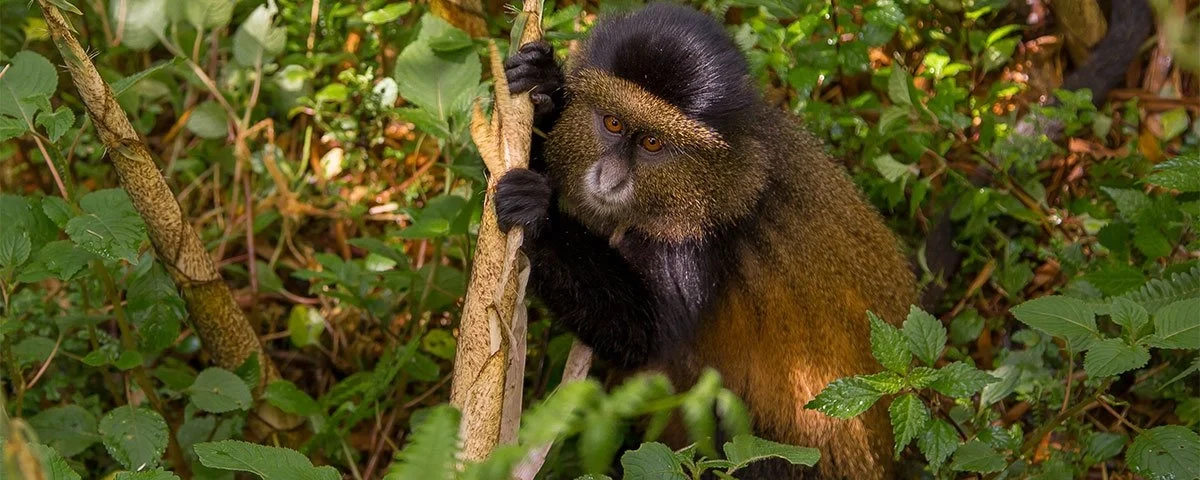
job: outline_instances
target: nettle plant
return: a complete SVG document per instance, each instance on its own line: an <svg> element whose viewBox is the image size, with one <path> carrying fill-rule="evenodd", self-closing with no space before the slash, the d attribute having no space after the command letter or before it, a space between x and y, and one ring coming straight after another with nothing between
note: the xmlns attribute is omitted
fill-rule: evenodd
<svg viewBox="0 0 1200 480"><path fill-rule="evenodd" d="M947 330L938 320L914 306L899 329L869 313L872 353L886 369L880 373L843 378L833 382L805 407L842 419L854 418L887 397L897 458L914 439L932 474L943 479L964 472L987 474L985 478L1022 477L1036 473L1038 478L1074 478L1093 465L1115 457L1126 445L1124 434L1088 432L1081 436L1083 448L1056 450L1045 463L1030 461L1045 457L1046 439L1059 427L1078 433L1080 427L1066 424L1086 409L1123 402L1108 391L1125 374L1149 365L1154 349L1165 350L1161 367L1171 362L1165 358L1191 356L1191 362L1179 374L1157 386L1159 391L1200 371L1200 315L1200 266L1167 281L1155 280L1125 296L1092 302L1060 295L1040 297L1010 309L1017 320L1035 329L1015 333L1035 349L1011 352L1006 363L992 372L985 372L964 361L940 362L947 339ZM1080 353L1089 393L1076 392L1077 403L1068 407L1069 396L1061 399L1062 408L1036 430L1026 433L1018 422L1005 429L997 424L998 414L990 407L1034 382L1022 374L1049 351L1054 343L1041 341L1038 332L1051 336L1064 345L1069 370ZM1169 425L1144 430L1129 424L1138 434L1126 450L1125 461L1132 471L1148 478L1196 478L1200 473L1200 435L1185 426Z"/></svg>

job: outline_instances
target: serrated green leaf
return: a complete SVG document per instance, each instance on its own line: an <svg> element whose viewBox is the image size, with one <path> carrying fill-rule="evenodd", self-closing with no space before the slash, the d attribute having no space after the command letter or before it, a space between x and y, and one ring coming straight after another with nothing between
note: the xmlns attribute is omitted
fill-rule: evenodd
<svg viewBox="0 0 1200 480"><path fill-rule="evenodd" d="M1126 460L1133 472L1149 480L1164 480L1200 478L1200 434L1181 426L1169 425L1146 430L1139 434L1127 451Z"/></svg>
<svg viewBox="0 0 1200 480"><path fill-rule="evenodd" d="M938 369L938 378L931 383L931 387L943 394L956 398L968 398L988 385L999 381L999 379L986 372L979 370L972 366L963 362L955 362Z"/></svg>
<svg viewBox="0 0 1200 480"><path fill-rule="evenodd" d="M234 59L243 66L253 66L260 61L264 63L273 60L274 56L282 52L285 46L287 38L287 32L285 28L275 24L276 15L278 10L273 3L261 4L242 22L234 36L233 43Z"/></svg>
<svg viewBox="0 0 1200 480"><path fill-rule="evenodd" d="M895 455L898 456L909 443L918 436L928 423L930 419L930 413L922 400L912 393L899 396L894 400L889 408L889 413L893 429L895 441Z"/></svg>
<svg viewBox="0 0 1200 480"><path fill-rule="evenodd" d="M44 57L30 50L23 50L14 55L4 75L0 77L0 118L6 116L14 118L27 127L34 125L36 115L43 105L48 105L48 99L54 93L58 83L58 75L53 65ZM14 125L9 123L6 129L12 129Z"/></svg>
<svg viewBox="0 0 1200 480"><path fill-rule="evenodd" d="M186 125L189 131L202 138L212 139L223 138L228 135L228 119L225 112L217 102L210 100L202 103L192 110L191 114L188 119Z"/></svg>
<svg viewBox="0 0 1200 480"><path fill-rule="evenodd" d="M69 220L65 229L67 233L77 245L94 254L110 260L124 260L133 264L137 264L138 250L144 238L145 227L141 218L133 208L125 190L117 188L97 191L86 195L79 201L84 213Z"/></svg>
<svg viewBox="0 0 1200 480"><path fill-rule="evenodd" d="M16 118L4 116L0 116L0 142L23 135L30 130L30 127L24 122Z"/></svg>
<svg viewBox="0 0 1200 480"><path fill-rule="evenodd" d="M127 296L129 318L137 330L140 348L149 352L158 352L172 345L178 336L187 313L185 303L178 293L175 284L163 267L156 262L148 269L133 278L129 284Z"/></svg>
<svg viewBox="0 0 1200 480"><path fill-rule="evenodd" d="M1200 192L1200 151L1194 151L1155 165L1155 172L1148 176L1146 182L1185 192Z"/></svg>
<svg viewBox="0 0 1200 480"><path fill-rule="evenodd" d="M392 4L376 10L369 11L363 14L363 21L372 24L380 24L389 23L395 20L411 11L412 6L410 2L402 2L400 3Z"/></svg>
<svg viewBox="0 0 1200 480"><path fill-rule="evenodd" d="M453 360L455 355L457 342L453 335L450 334L448 330L442 329L433 329L428 332L422 340L422 348L435 356L447 360Z"/></svg>
<svg viewBox="0 0 1200 480"><path fill-rule="evenodd" d="M118 472L114 478L114 480L179 480L179 477L173 473L165 471L161 469L154 469L135 472Z"/></svg>
<svg viewBox="0 0 1200 480"><path fill-rule="evenodd" d="M298 415L307 416L319 414L321 410L317 402L310 396L296 387L292 382L285 380L275 380L268 385L263 394L263 398L275 406L286 412Z"/></svg>
<svg viewBox="0 0 1200 480"><path fill-rule="evenodd" d="M642 444L637 450L629 451L622 455L621 462L624 472L624 480L688 480L688 476L684 475L683 468L673 451L661 443L652 442Z"/></svg>
<svg viewBox="0 0 1200 480"><path fill-rule="evenodd" d="M936 318L913 305L902 328L908 343L909 349L921 360L927 365L933 366L944 348L947 340L947 332L944 326Z"/></svg>
<svg viewBox="0 0 1200 480"><path fill-rule="evenodd" d="M253 473L265 480L339 480L343 477L331 466L314 467L309 459L299 452L287 448L273 447L233 440L225 440L217 442L199 443L194 446L194 450L201 464L211 468ZM451 431L456 431L456 427L451 427ZM431 480L438 477L429 476Z"/></svg>
<svg viewBox="0 0 1200 480"><path fill-rule="evenodd" d="M1160 258L1165 257L1171 253L1172 247L1170 240L1159 230L1155 224L1149 223L1144 224L1140 224L1136 227L1133 240L1134 246L1146 256L1152 258Z"/></svg>
<svg viewBox="0 0 1200 480"><path fill-rule="evenodd" d="M1092 464L1112 458L1119 454L1126 444L1126 436L1122 434L1105 432L1095 432L1088 436L1085 447L1084 455L1088 463Z"/></svg>
<svg viewBox="0 0 1200 480"><path fill-rule="evenodd" d="M43 213L56 225L60 228L64 228L70 218L74 215L71 207L66 201L59 197L48 196L42 198L41 204Z"/></svg>
<svg viewBox="0 0 1200 480"><path fill-rule="evenodd" d="M1082 278L1092 284L1107 296L1120 295L1137 288L1145 283L1146 277L1140 269L1124 264L1111 264L1084 275Z"/></svg>
<svg viewBox="0 0 1200 480"><path fill-rule="evenodd" d="M1110 318L1117 324L1121 326L1130 338L1135 339L1140 338L1140 333L1145 326L1149 324L1149 313L1140 305L1124 297L1114 299L1110 309Z"/></svg>
<svg viewBox="0 0 1200 480"><path fill-rule="evenodd" d="M898 161L890 154L883 154L873 159L872 163L882 176L890 182L895 182L906 176L911 175L911 171L909 166Z"/></svg>
<svg viewBox="0 0 1200 480"><path fill-rule="evenodd" d="M1139 190L1129 189L1122 189L1107 187L1101 187L1102 191L1112 198L1117 208L1118 213L1125 219L1136 223L1152 205L1150 198L1143 192Z"/></svg>
<svg viewBox="0 0 1200 480"><path fill-rule="evenodd" d="M80 480L81 478L79 474L73 470L63 457L54 449L46 445L40 444L29 444L30 448L39 459L44 469L43 472L46 476L47 480ZM0 468L7 468L6 464ZM1 474L5 470L0 470Z"/></svg>
<svg viewBox="0 0 1200 480"><path fill-rule="evenodd" d="M859 377L847 377L834 380L812 400L805 405L805 409L813 409L833 417L841 419L847 419L858 415L870 408L883 394L873 388L871 384Z"/></svg>
<svg viewBox="0 0 1200 480"><path fill-rule="evenodd" d="M95 415L85 408L78 405L71 404L46 409L29 418L29 423L37 433L38 437L67 458L81 453L94 444L101 440L97 432L98 424Z"/></svg>
<svg viewBox="0 0 1200 480"><path fill-rule="evenodd" d="M909 88L911 83L907 72L898 64L894 64L888 82L888 96L891 101L898 105L909 106L913 105Z"/></svg>
<svg viewBox="0 0 1200 480"><path fill-rule="evenodd" d="M980 399L981 405L986 406L996 403L1014 391L1021 377L1020 369L1013 365L1006 364L999 367L990 373L992 376L1000 380L989 384L983 388Z"/></svg>
<svg viewBox="0 0 1200 480"><path fill-rule="evenodd" d="M0 232L0 266L6 269L13 270L25 263L29 258L32 247L31 241L27 232L21 231L12 228L8 228Z"/></svg>
<svg viewBox="0 0 1200 480"><path fill-rule="evenodd" d="M147 408L136 408L129 405L110 410L101 420L98 427L99 434L110 455L128 469L134 470L157 466L166 448L168 431L166 423L159 414Z"/></svg>
<svg viewBox="0 0 1200 480"><path fill-rule="evenodd" d="M936 474L959 445L959 437L954 427L945 421L938 419L929 424L929 428L923 431L917 441L918 448L928 461L932 471Z"/></svg>
<svg viewBox="0 0 1200 480"><path fill-rule="evenodd" d="M874 374L858 376L856 378L860 379L868 384L871 389L883 394L893 394L899 392L905 385L906 377L891 371L885 371Z"/></svg>
<svg viewBox="0 0 1200 480"><path fill-rule="evenodd" d="M120 38L122 45L135 50L146 50L157 45L165 33L165 29L169 21L166 8L167 0L127 0L120 2L114 2L109 5L113 24L122 26L122 34Z"/></svg>
<svg viewBox="0 0 1200 480"><path fill-rule="evenodd" d="M908 386L914 389L926 388L939 378L940 374L938 370L928 367L921 366L912 369L905 379Z"/></svg>
<svg viewBox="0 0 1200 480"><path fill-rule="evenodd" d="M54 277L64 281L73 279L92 260L96 258L93 254L77 246L69 240L61 240L48 243L35 254L33 260L24 268L22 273L19 277L20 281L29 282L38 281L50 277Z"/></svg>
<svg viewBox="0 0 1200 480"><path fill-rule="evenodd" d="M973 440L962 445L955 451L951 465L954 470L982 473L989 473L1002 471L1006 466L1005 458L997 452L989 445L978 440Z"/></svg>
<svg viewBox="0 0 1200 480"><path fill-rule="evenodd" d="M814 448L801 447L774 442L746 434L735 436L731 442L727 442L723 447L726 459L734 464L733 471L740 469L753 462L769 458L779 458L785 460L793 465L813 466L820 458L820 452Z"/></svg>
<svg viewBox="0 0 1200 480"><path fill-rule="evenodd" d="M1110 338L1094 343L1085 354L1084 367L1090 377L1098 378L1116 375L1145 365L1149 360L1150 356L1148 351L1145 347L1138 345L1131 345L1120 339Z"/></svg>
<svg viewBox="0 0 1200 480"><path fill-rule="evenodd" d="M1155 332L1150 341L1151 345L1161 348L1200 350L1200 298L1193 298L1172 303L1162 307L1155 312L1153 320L1155 327Z"/></svg>
<svg viewBox="0 0 1200 480"><path fill-rule="evenodd" d="M1098 335L1093 309L1083 301L1073 298L1055 295L1037 298L1021 304L1011 309L1012 314L1023 323L1051 335L1066 338L1086 336L1094 337Z"/></svg>
<svg viewBox="0 0 1200 480"><path fill-rule="evenodd" d="M435 115L437 119L445 120L457 113L466 111L480 81L481 64L473 49L462 49L452 52L435 52L430 43L433 38L444 36L446 31L454 29L450 24L430 14L425 14L421 20L421 30L417 39L406 47L397 58L393 76L397 83L402 96L413 104Z"/></svg>
<svg viewBox="0 0 1200 480"><path fill-rule="evenodd" d="M213 413L221 413L236 410L247 410L252 406L253 400L249 389L245 382L232 372L216 367L210 367L201 372L193 383L187 390L193 404L199 409Z"/></svg>
<svg viewBox="0 0 1200 480"><path fill-rule="evenodd" d="M52 142L56 142L75 122L75 116L73 111L65 107L61 107L56 111L52 113L47 111L40 112L37 116L36 123L46 129L47 135Z"/></svg>
<svg viewBox="0 0 1200 480"><path fill-rule="evenodd" d="M872 312L867 312L870 323L870 343L873 356L887 369L902 374L907 372L912 356L908 346L907 340L900 330L881 319Z"/></svg>

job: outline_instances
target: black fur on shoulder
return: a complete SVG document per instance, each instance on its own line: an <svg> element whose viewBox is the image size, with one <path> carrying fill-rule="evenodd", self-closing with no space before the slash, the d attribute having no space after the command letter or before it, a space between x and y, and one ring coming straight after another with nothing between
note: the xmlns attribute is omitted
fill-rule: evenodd
<svg viewBox="0 0 1200 480"><path fill-rule="evenodd" d="M712 17L687 7L655 2L633 13L604 17L593 29L585 47L586 57L581 67L594 67L635 83L652 94L676 106L686 115L720 131L725 131L737 123L738 116L757 100L758 96L750 81L746 59L720 24Z"/></svg>

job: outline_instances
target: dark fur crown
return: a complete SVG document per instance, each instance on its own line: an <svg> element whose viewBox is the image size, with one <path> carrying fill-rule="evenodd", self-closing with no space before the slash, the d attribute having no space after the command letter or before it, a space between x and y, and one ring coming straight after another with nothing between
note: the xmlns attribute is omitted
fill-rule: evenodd
<svg viewBox="0 0 1200 480"><path fill-rule="evenodd" d="M600 69L636 84L650 93L677 107L686 115L720 131L734 124L737 116L753 103L757 95L751 88L746 59L718 22L710 16L686 7L663 3L654 3L632 13L605 17L595 26L585 47L586 55L584 65Z"/></svg>

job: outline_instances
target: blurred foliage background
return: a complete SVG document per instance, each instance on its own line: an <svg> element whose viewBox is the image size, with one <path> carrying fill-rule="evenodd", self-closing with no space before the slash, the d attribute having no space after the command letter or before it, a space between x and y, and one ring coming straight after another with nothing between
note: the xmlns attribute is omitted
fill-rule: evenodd
<svg viewBox="0 0 1200 480"><path fill-rule="evenodd" d="M125 193L48 32L40 7L26 0L0 0L0 337L7 461L29 452L53 466L46 478L100 478L118 471L150 469L145 478L231 478L238 469L217 459L258 455L308 472L263 478L380 478L418 426L451 439L424 458L441 458L453 449L453 417L437 406L447 401L456 334L486 182L480 161L466 131L471 101L488 97L489 74L482 68L487 37L507 48L512 6L488 0L463 13L449 3L311 0L55 0L133 124L283 378L260 393L271 405L308 420L297 432L243 433L253 416L257 368L214 368L165 269L154 257L143 223ZM1057 108L1038 107L1076 63L1046 2L1001 0L795 1L700 0L693 5L724 20L768 101L803 118L897 231L917 262L933 221L949 210L964 263L937 304L927 307L949 332L937 365L963 361L998 378L979 395L921 396L965 451L915 444L902 453L915 477L974 475L1052 478L1130 478L1157 472L1194 473L1200 452L1199 330L1200 227L1200 5L1194 0L1154 0L1157 29L1109 102L1097 110L1086 93L1059 92ZM1115 359L1129 368L1094 370L1059 332L1010 315L1010 307L1051 293L1096 306L1124 297L1154 316L1159 341L1171 320L1156 309L1178 302L1180 342L1139 343L1141 325L1100 308L1099 338L1123 339ZM542 435L548 440L686 403L649 379L607 399L595 386L577 388L574 423ZM535 303L531 311L525 404L537 403L556 387L571 340ZM601 438L557 443L543 472L550 479L605 472L627 433L613 426ZM637 2L546 2L545 34L563 57L602 13L633 7ZM1064 139L1014 135L1014 124L1031 110L1063 123ZM1141 462L1133 447L1183 451L1167 465ZM1025 438L1080 399L1094 399L1052 431ZM1152 444L1133 445L1136 433L1180 427ZM973 185L970 176L983 165L999 172L988 186ZM297 450L248 452L231 438ZM721 390L705 387L709 406Z"/></svg>

